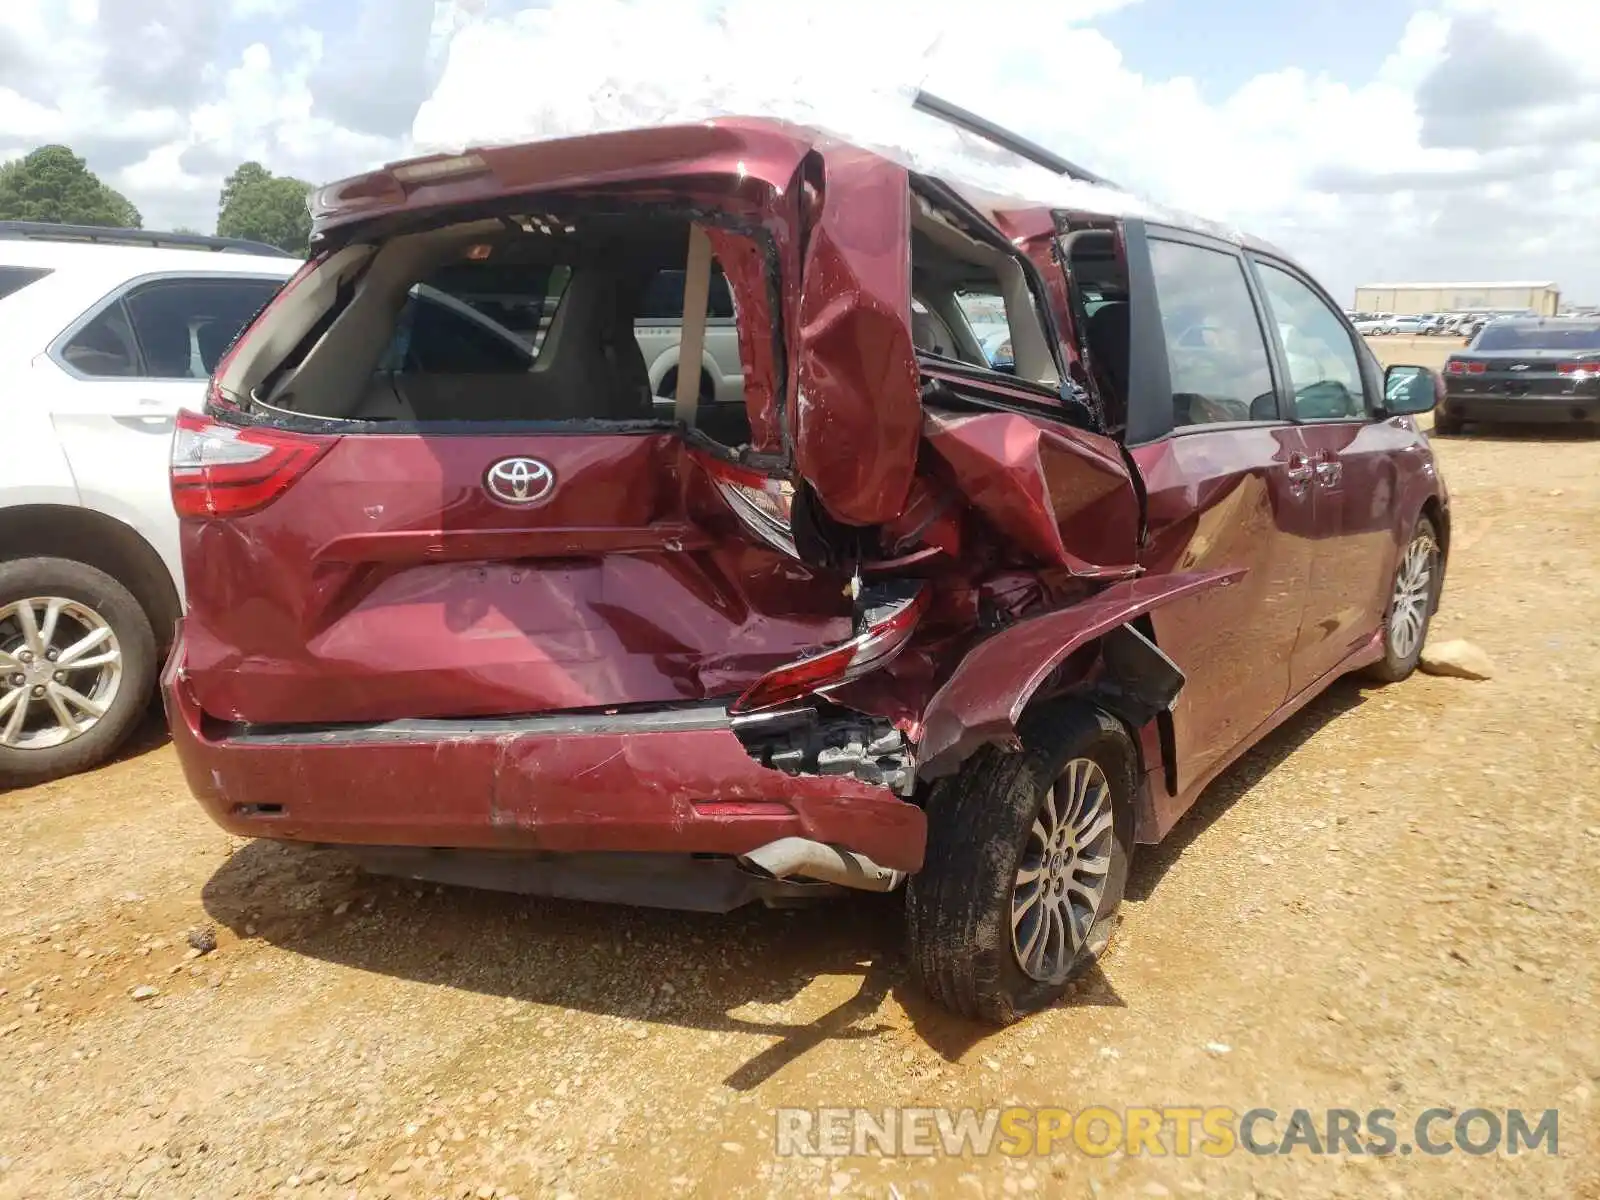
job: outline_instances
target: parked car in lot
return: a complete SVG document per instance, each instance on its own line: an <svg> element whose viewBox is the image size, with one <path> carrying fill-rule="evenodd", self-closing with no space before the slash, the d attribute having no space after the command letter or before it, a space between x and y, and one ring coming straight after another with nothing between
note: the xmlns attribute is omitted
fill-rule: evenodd
<svg viewBox="0 0 1600 1200"><path fill-rule="evenodd" d="M203 403L206 375L230 342L298 264L296 260L262 244L173 234L0 222L0 429L9 448L0 477L0 787L51 778L97 764L113 754L147 709L180 611L181 577L177 530L167 480L170 440L177 411Z"/></svg>
<svg viewBox="0 0 1600 1200"><path fill-rule="evenodd" d="M996 204L983 193L790 125L735 120L490 149L396 165L319 191L312 258L216 368L203 412L180 416L171 467L188 583L188 611L164 675L164 699L188 785L218 824L237 834L344 846L371 869L418 878L580 898L706 909L904 887L914 972L935 998L957 1011L1002 1023L1052 1002L1106 947L1136 844L1160 841L1209 781L1263 735L1349 670L1398 681L1415 668L1444 575L1451 530L1447 491L1411 414L1432 408L1440 381L1421 367L1381 367L1316 281L1274 248L1212 235L1204 225L1118 217L1122 194L1086 181L1073 198L1104 194L1104 211ZM633 328L652 278L682 268L694 296L715 264L733 292L744 402L704 407L686 388L663 417ZM554 314L538 346L516 354L414 331L397 360L395 315L418 283L462 296L491 268ZM1011 368L997 371L966 315L979 296L1007 325Z"/></svg>
<svg viewBox="0 0 1600 1200"><path fill-rule="evenodd" d="M685 271L676 269L659 271L647 289L635 321L635 337L639 341L655 396L669 398L676 394L680 360ZM697 388L700 403L741 403L743 399L743 380L732 296L725 275L715 270L708 279L708 302Z"/></svg>
<svg viewBox="0 0 1600 1200"><path fill-rule="evenodd" d="M1353 323L1354 330L1359 333L1365 335L1382 334L1385 330L1385 325L1391 318L1393 314L1365 314L1357 317Z"/></svg>
<svg viewBox="0 0 1600 1200"><path fill-rule="evenodd" d="M1413 315L1390 315L1382 324L1380 332L1386 335L1417 335L1427 332L1427 324L1423 316Z"/></svg>
<svg viewBox="0 0 1600 1200"><path fill-rule="evenodd" d="M1449 357L1444 368L1446 396L1433 421L1436 434L1459 434L1467 423L1593 424L1600 421L1600 320L1557 318L1493 320L1459 353Z"/></svg>
<svg viewBox="0 0 1600 1200"><path fill-rule="evenodd" d="M987 362L997 370L1011 370L1015 368L1014 352L1012 348L1010 334L1008 330L994 333L983 339L982 346Z"/></svg>

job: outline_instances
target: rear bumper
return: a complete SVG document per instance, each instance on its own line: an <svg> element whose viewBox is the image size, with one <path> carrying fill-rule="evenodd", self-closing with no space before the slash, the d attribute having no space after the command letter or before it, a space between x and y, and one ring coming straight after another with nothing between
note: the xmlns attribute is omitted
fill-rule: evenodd
<svg viewBox="0 0 1600 1200"><path fill-rule="evenodd" d="M922 864L927 824L922 810L882 788L839 777L790 776L758 764L744 750L719 706L644 715L445 720L283 730L216 725L204 716L184 677L182 629L162 677L163 704L188 787L217 825L239 836L357 847L400 847L569 853L604 852L741 855L784 837L802 837L856 851L885 867L910 872Z"/></svg>
<svg viewBox="0 0 1600 1200"><path fill-rule="evenodd" d="M1461 394L1447 394L1442 410L1449 416L1466 421L1552 424L1600 421L1600 396L1571 394L1548 396L1529 395L1513 397Z"/></svg>

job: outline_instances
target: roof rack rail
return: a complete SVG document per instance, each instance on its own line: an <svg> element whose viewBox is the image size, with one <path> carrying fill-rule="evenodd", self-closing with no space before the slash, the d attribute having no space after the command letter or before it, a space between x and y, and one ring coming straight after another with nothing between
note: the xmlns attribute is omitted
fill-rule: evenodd
<svg viewBox="0 0 1600 1200"><path fill-rule="evenodd" d="M1109 181L1000 126L924 90L919 90L913 100L914 108L944 120L1057 174L1083 182L1109 187L1118 187Z"/></svg>
<svg viewBox="0 0 1600 1200"><path fill-rule="evenodd" d="M0 240L31 240L133 245L180 249L196 249L279 257L297 257L289 252L268 244L246 239L138 229L115 228L20 220L0 220Z"/></svg>

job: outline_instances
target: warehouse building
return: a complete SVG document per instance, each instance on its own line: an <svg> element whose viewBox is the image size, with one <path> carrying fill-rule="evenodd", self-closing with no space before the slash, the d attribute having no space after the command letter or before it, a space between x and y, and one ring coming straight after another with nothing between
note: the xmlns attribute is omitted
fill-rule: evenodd
<svg viewBox="0 0 1600 1200"><path fill-rule="evenodd" d="M1555 316L1559 309L1560 291L1554 282L1501 282L1497 283L1388 283L1364 285L1356 289L1354 310L1361 313L1416 314L1531 310L1536 315Z"/></svg>

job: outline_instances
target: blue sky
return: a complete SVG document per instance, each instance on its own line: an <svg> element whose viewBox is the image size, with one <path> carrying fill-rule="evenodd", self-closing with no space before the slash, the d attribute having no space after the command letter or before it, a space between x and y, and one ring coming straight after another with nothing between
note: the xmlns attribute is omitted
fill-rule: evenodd
<svg viewBox="0 0 1600 1200"><path fill-rule="evenodd" d="M1398 41L1416 6L1404 0L1145 0L1092 22L1122 51L1128 68L1151 78L1194 77L1207 100L1219 101L1257 75L1292 67L1355 83L1370 80Z"/></svg>

